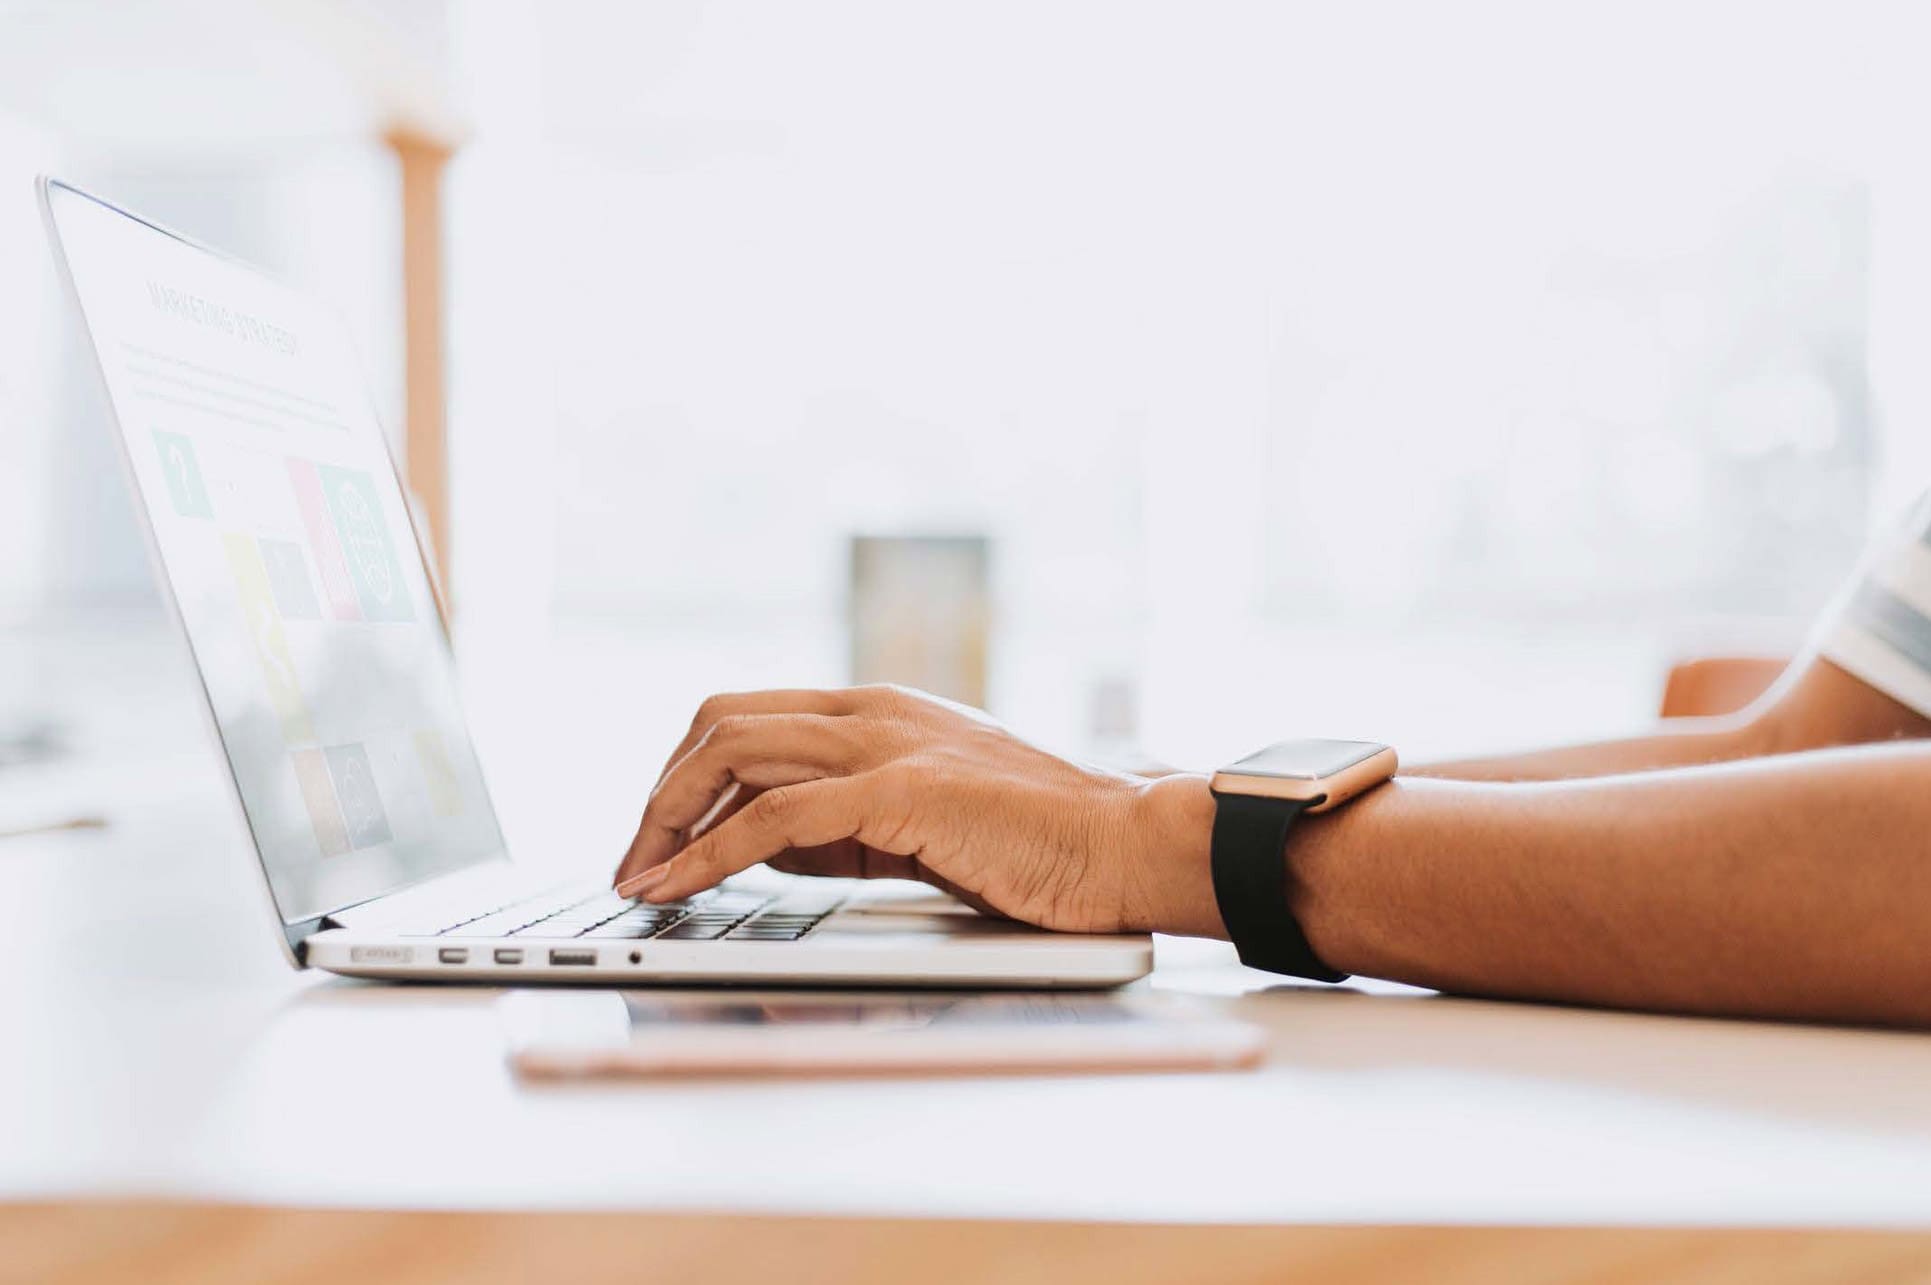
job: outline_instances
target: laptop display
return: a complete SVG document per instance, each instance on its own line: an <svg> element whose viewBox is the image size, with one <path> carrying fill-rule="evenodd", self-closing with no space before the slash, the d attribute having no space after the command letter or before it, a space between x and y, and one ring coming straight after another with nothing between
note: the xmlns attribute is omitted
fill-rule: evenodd
<svg viewBox="0 0 1931 1285"><path fill-rule="evenodd" d="M397 480L343 321L315 300L62 184L46 183L49 216L100 364L125 453L279 912L292 924L502 853L502 839L461 713L446 637Z"/></svg>

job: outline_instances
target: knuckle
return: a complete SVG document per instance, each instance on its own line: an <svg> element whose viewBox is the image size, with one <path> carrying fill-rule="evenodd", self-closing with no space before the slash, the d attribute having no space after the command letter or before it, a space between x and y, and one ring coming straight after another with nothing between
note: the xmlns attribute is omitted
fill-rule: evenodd
<svg viewBox="0 0 1931 1285"><path fill-rule="evenodd" d="M689 848L676 859L677 878L681 880L691 879L708 880L718 863L715 842L701 842Z"/></svg>
<svg viewBox="0 0 1931 1285"><path fill-rule="evenodd" d="M832 766L841 773L850 773L869 761L881 756L884 747L877 745L860 730L828 720L821 728L820 734L826 747L826 755Z"/></svg>
<svg viewBox="0 0 1931 1285"><path fill-rule="evenodd" d="M852 688L849 693L856 704L868 709L881 709L890 708L904 702L908 690L894 683L874 683Z"/></svg>
<svg viewBox="0 0 1931 1285"><path fill-rule="evenodd" d="M712 723L706 735L706 744L712 747L741 740L751 730L752 720L743 714L728 713L720 715Z"/></svg>
<svg viewBox="0 0 1931 1285"><path fill-rule="evenodd" d="M767 791L761 795L750 805L759 826L774 829L784 829L796 816L799 809L799 799L796 793L789 789L781 788Z"/></svg>

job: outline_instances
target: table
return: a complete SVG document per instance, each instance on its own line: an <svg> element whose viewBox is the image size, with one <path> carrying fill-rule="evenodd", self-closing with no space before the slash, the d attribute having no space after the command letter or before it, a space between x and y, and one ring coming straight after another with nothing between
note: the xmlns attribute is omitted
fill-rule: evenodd
<svg viewBox="0 0 1931 1285"><path fill-rule="evenodd" d="M1785 1273L1813 1260L1739 1228L1931 1230L1931 1038L1917 1033L1662 1017L1468 1000L1371 982L1335 989L1288 983L1240 968L1225 945L1162 939L1151 988L1260 1023L1270 1032L1269 1064L1251 1074L525 1086L505 1071L490 988L390 987L292 971L281 958L248 863L252 858L204 753L187 741L167 751L11 772L0 786L50 807L90 801L107 809L108 828L0 840L0 1200L12 1202L0 1230L42 1229L73 1254L104 1254L99 1225L190 1237L210 1219L259 1230L272 1209L274 1243L353 1242L315 1222L333 1209L424 1219L509 1210L537 1217L487 1223L493 1234L590 1245L616 1220L697 1253L808 1228L862 1227L886 1239L983 1220L971 1242L993 1260L1043 1236L1107 1273L1134 1236L1173 1236L1132 1262L1327 1262L1336 1280L1375 1243L1395 1254L1425 1228L1487 1271L1509 1252L1547 1263L1550 1244L1598 1245L1593 1262L1708 1262L1721 1245ZM1801 1246L1840 1245L1833 1266L1881 1261L1931 1275L1931 1238L1804 1238ZM1560 1228L1649 1228L1606 1239ZM1108 1223L1123 1241L1079 1232Z"/></svg>

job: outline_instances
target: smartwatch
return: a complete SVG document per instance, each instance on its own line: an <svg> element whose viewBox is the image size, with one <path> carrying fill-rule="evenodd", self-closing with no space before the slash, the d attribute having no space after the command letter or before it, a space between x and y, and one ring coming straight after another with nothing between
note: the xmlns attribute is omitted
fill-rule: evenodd
<svg viewBox="0 0 1931 1285"><path fill-rule="evenodd" d="M1347 740L1303 739L1279 742L1224 767L1214 774L1209 785L1217 806L1211 842L1212 881L1220 914L1243 964L1268 971L1327 982L1345 981L1348 976L1327 966L1316 955L1289 907L1285 845L1288 831L1300 814L1327 811L1392 777L1399 766L1395 749L1378 743Z"/></svg>

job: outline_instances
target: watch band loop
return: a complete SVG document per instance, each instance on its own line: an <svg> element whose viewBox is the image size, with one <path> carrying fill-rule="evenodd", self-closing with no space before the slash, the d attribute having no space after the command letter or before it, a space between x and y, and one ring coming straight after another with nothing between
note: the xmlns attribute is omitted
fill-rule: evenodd
<svg viewBox="0 0 1931 1285"><path fill-rule="evenodd" d="M1221 916L1243 964L1268 971L1327 982L1342 982L1349 976L1327 966L1318 958L1288 904L1288 873L1285 847L1288 831L1304 809L1319 800L1298 801L1215 792L1216 812L1211 847L1212 880Z"/></svg>

